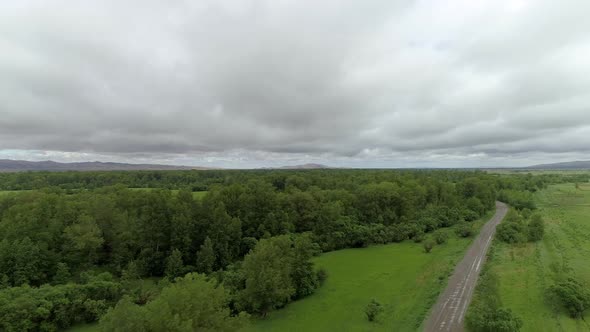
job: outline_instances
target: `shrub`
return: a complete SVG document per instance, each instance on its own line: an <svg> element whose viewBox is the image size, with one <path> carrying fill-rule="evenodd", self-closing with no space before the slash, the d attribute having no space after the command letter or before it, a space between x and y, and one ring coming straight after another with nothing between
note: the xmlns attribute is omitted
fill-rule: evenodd
<svg viewBox="0 0 590 332"><path fill-rule="evenodd" d="M379 302L374 299L372 299L366 307L365 312L367 319L371 322L375 321L378 315L384 310L382 306Z"/></svg>
<svg viewBox="0 0 590 332"><path fill-rule="evenodd" d="M424 241L423 246L424 250L426 253L430 253L433 248L435 244L435 242L431 239L427 239L429 240Z"/></svg>
<svg viewBox="0 0 590 332"><path fill-rule="evenodd" d="M524 224L517 222L511 222L507 221L497 226L497 237L502 241L508 243L522 243L526 242L528 238L527 235L527 230Z"/></svg>
<svg viewBox="0 0 590 332"><path fill-rule="evenodd" d="M470 316L467 323L471 331L477 332L479 331L486 332L490 331L497 332L515 332L520 330L523 324L522 320L514 315L510 309L485 307L481 307L471 316Z"/></svg>
<svg viewBox="0 0 590 332"><path fill-rule="evenodd" d="M436 244L440 245L446 243L448 239L449 236L447 232L442 230L440 230L434 233L434 238L436 242Z"/></svg>
<svg viewBox="0 0 590 332"><path fill-rule="evenodd" d="M534 241L539 241L543 238L544 234L544 223L542 217L539 215L534 215L530 221L528 225L528 237L529 241L536 242Z"/></svg>
<svg viewBox="0 0 590 332"><path fill-rule="evenodd" d="M464 238L470 237L473 233L472 227L468 224L466 223L462 223L457 226L456 231L457 235Z"/></svg>
<svg viewBox="0 0 590 332"><path fill-rule="evenodd" d="M583 284L577 280L571 277L557 283L549 288L550 296L556 298L566 309L572 318L583 318L584 311L590 307L590 290Z"/></svg>
<svg viewBox="0 0 590 332"><path fill-rule="evenodd" d="M316 273L317 275L317 279L320 285L323 285L325 282L328 276L328 275L327 271L323 268L319 268Z"/></svg>

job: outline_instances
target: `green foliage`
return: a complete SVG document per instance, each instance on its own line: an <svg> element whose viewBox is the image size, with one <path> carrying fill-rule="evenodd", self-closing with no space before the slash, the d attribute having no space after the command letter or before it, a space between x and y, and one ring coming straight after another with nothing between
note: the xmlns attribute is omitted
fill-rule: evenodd
<svg viewBox="0 0 590 332"><path fill-rule="evenodd" d="M227 292L222 285L218 285L215 281L209 280L203 275L193 273L182 278L178 278L175 283L164 289L159 297L144 306L135 305L128 297L123 299L100 320L100 328L104 331L188 331L236 331L247 323L247 315L232 316L228 304L229 297Z"/></svg>
<svg viewBox="0 0 590 332"><path fill-rule="evenodd" d="M312 294L319 285L318 275L314 270L314 265L311 259L319 250L317 244L313 243L309 234L296 237L293 241L293 247L291 250L293 258L291 277L295 290L295 299L304 297Z"/></svg>
<svg viewBox="0 0 590 332"><path fill-rule="evenodd" d="M435 232L433 236L436 242L436 244L441 245L447 242L449 237L449 235L447 231L441 230L439 230Z"/></svg>
<svg viewBox="0 0 590 332"><path fill-rule="evenodd" d="M458 225L457 226L455 230L456 234L461 237L465 238L469 237L473 235L473 229L471 225L465 222Z"/></svg>
<svg viewBox="0 0 590 332"><path fill-rule="evenodd" d="M550 297L555 299L560 302L572 318L583 318L583 314L590 306L590 289L580 281L572 277L558 282L548 289Z"/></svg>
<svg viewBox="0 0 590 332"><path fill-rule="evenodd" d="M534 214L528 224L528 240L534 242L539 241L543 238L545 230L544 226L544 222L541 216L537 214L535 216Z"/></svg>
<svg viewBox="0 0 590 332"><path fill-rule="evenodd" d="M523 324L522 320L514 315L510 309L503 308L499 294L499 283L498 276L486 267L482 272L471 304L466 317L466 324L470 331L479 332L514 332L518 331L522 328ZM487 257L494 256L491 252Z"/></svg>
<svg viewBox="0 0 590 332"><path fill-rule="evenodd" d="M71 275L68 267L66 263L61 262L57 264L57 269L55 274L53 278L53 284L65 284L71 280Z"/></svg>
<svg viewBox="0 0 590 332"><path fill-rule="evenodd" d="M86 284L75 284L59 285L55 286L45 285L39 288L33 288L28 286L7 288L0 291L0 331L20 331L55 330L64 329L77 323L94 321L104 314L110 305L114 305L121 295L121 285L112 281L106 281L99 278L91 278Z"/></svg>
<svg viewBox="0 0 590 332"><path fill-rule="evenodd" d="M498 308L482 308L470 319L470 330L476 332L513 332L520 331L523 325L522 320L514 315L510 309Z"/></svg>
<svg viewBox="0 0 590 332"><path fill-rule="evenodd" d="M34 190L3 195L0 202L0 287L28 285L35 287L48 283L57 285L88 279L87 271L106 271L120 277L128 295L137 303L147 303L155 293L133 285L141 278L177 277L194 270L209 274L221 275L230 266L237 266L245 256L266 256L270 260L247 258L254 261L224 280L232 279L232 307L241 305L253 312L262 314L310 294L319 286L322 273L315 272L310 258L317 252L314 242L324 251L411 240L420 241L438 229L473 220L493 208L497 190L532 191L543 186L546 178L537 179L496 177L482 172L438 171L339 170L313 171L101 172L84 172L0 174L0 189ZM290 233L289 248L257 250L261 242L286 235ZM270 286L277 285L280 295L255 287L264 287L264 280L255 285L254 265L261 265L259 273L271 276ZM87 304L90 312L100 313L104 304L97 298ZM207 195L194 194L207 189ZM276 262L282 256L287 262Z"/></svg>
<svg viewBox="0 0 590 332"><path fill-rule="evenodd" d="M382 306L377 300L373 299L372 299L365 308L364 312L368 320L368 321L372 322L376 320L379 314L381 314L384 310Z"/></svg>
<svg viewBox="0 0 590 332"><path fill-rule="evenodd" d="M434 247L435 245L435 241L431 239L428 239L423 242L424 253L430 253Z"/></svg>
<svg viewBox="0 0 590 332"><path fill-rule="evenodd" d="M199 272L208 274L212 272L216 260L215 253L211 239L207 236L205 240L197 254L197 269Z"/></svg>
<svg viewBox="0 0 590 332"><path fill-rule="evenodd" d="M177 277L181 276L183 272L184 268L182 257L182 253L178 249L174 249L168 258L167 258L165 274L172 280Z"/></svg>
<svg viewBox="0 0 590 332"><path fill-rule="evenodd" d="M28 236L21 240L17 240L10 242L6 239L0 242L0 269L7 278L10 286L19 286L25 284L38 284L47 277L43 269L44 262L39 245L33 242Z"/></svg>
<svg viewBox="0 0 590 332"><path fill-rule="evenodd" d="M242 290L240 296L240 307L245 309L250 312L254 312L266 315L270 310L281 307L287 304L296 293L295 287L291 278L292 274L291 241L288 236L283 236L274 238L261 240L252 252L245 257L243 264L243 272L245 279L245 289Z"/></svg>
<svg viewBox="0 0 590 332"><path fill-rule="evenodd" d="M506 203L515 208L519 210L526 209L532 210L536 209L536 207L533 196L532 196L531 192L519 190L503 190L499 193L498 198L499 200Z"/></svg>
<svg viewBox="0 0 590 332"><path fill-rule="evenodd" d="M529 241L533 242L541 240L544 234L544 225L541 216L537 214L531 217L530 211L526 210L519 211L511 209L503 222L497 226L497 236L501 241L512 244L523 243ZM527 215L530 219L527 223Z"/></svg>

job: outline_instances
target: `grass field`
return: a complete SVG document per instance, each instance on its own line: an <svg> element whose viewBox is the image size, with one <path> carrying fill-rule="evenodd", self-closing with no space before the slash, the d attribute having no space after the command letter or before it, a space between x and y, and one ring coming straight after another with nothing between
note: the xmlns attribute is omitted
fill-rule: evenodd
<svg viewBox="0 0 590 332"><path fill-rule="evenodd" d="M27 190L19 191L1 191L0 189L0 197L3 196L5 196L11 194L17 193L28 192Z"/></svg>
<svg viewBox="0 0 590 332"><path fill-rule="evenodd" d="M552 309L553 305L545 300L545 289L553 283L554 270L559 266L566 266L579 278L590 284L590 212L590 185L584 184L577 191L573 184L553 186L535 195L539 211L544 217L546 230L545 237L541 242L528 244L517 247L498 242L494 243L494 254L489 266L499 277L501 299L503 306L511 309L525 322L522 331L590 331L590 326L587 322L590 318L590 313L586 314L585 320L573 320L561 309Z"/></svg>
<svg viewBox="0 0 590 332"><path fill-rule="evenodd" d="M325 268L328 273L328 280L316 293L309 297L290 304L286 308L273 312L264 320L254 319L251 327L247 331L417 331L427 313L446 284L446 280L473 239L459 239L453 234L447 244L436 246L430 254L424 253L421 244L409 242L377 246L361 249L349 249L324 254L316 259L316 265ZM364 307L374 297L386 308L378 322L369 323L364 316ZM484 223L480 221L476 224L479 228Z"/></svg>

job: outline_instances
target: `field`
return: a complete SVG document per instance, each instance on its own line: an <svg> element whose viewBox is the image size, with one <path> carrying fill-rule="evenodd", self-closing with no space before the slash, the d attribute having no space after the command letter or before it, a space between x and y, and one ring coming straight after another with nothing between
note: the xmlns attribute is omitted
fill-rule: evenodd
<svg viewBox="0 0 590 332"><path fill-rule="evenodd" d="M446 285L446 280L472 239L459 239L453 234L446 245L436 246L430 254L424 254L421 244L409 242L377 246L361 249L349 249L324 254L316 259L316 265L325 268L328 273L328 278L325 284L312 296L290 304L285 308L272 313L265 320L255 320L248 331L416 331L440 292ZM373 297L386 307L380 320L374 323L369 323L364 316L364 307ZM481 226L483 222L478 222L477 227Z"/></svg>
<svg viewBox="0 0 590 332"><path fill-rule="evenodd" d="M503 306L511 309L525 322L522 331L590 331L590 324L586 322L590 317L590 313L586 313L585 320L573 320L561 309L555 309L545 298L545 289L553 283L554 271L565 268L590 285L590 266L588 259L590 252L590 186L585 184L576 189L573 183L553 186L536 194L537 205L545 221L546 232L543 241L514 247L503 243L495 243L495 252L489 267L498 275L500 284L500 295Z"/></svg>

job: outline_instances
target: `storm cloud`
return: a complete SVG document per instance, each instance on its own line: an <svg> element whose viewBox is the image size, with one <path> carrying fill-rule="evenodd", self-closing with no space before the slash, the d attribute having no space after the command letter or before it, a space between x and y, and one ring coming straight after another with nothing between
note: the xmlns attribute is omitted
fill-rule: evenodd
<svg viewBox="0 0 590 332"><path fill-rule="evenodd" d="M0 2L0 157L28 159L146 161L243 167L315 161L344 166L371 167L434 166L446 167L516 165L570 159L590 159L590 26L588 1L517 0L505 1L329 1L230 1L210 0L188 1L38 1L8 0Z"/></svg>

